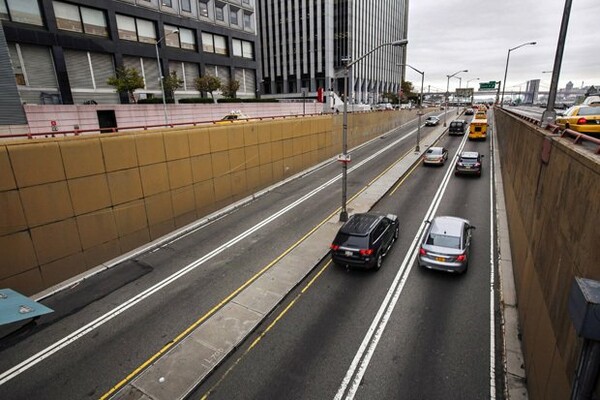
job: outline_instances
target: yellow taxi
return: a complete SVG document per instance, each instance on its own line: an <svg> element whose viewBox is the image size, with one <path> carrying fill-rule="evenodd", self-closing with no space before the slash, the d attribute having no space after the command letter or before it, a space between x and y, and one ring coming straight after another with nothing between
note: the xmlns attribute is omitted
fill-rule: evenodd
<svg viewBox="0 0 600 400"><path fill-rule="evenodd" d="M556 117L556 124L563 129L570 129L582 133L600 134L600 105L588 106L590 105L578 105L570 108L562 115Z"/></svg>
<svg viewBox="0 0 600 400"><path fill-rule="evenodd" d="M224 116L221 120L215 121L215 124L227 124L239 122L246 122L248 121L250 117L243 113L239 110L232 110L232 111Z"/></svg>

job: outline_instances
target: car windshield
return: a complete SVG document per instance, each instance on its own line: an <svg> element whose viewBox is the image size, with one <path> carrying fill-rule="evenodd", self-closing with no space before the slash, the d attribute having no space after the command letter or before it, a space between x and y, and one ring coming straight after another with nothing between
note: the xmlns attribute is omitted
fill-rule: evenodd
<svg viewBox="0 0 600 400"><path fill-rule="evenodd" d="M579 112L578 115L583 116L596 115L600 115L600 107L581 107Z"/></svg>
<svg viewBox="0 0 600 400"><path fill-rule="evenodd" d="M428 238L426 244L431 245L443 247L450 248L460 249L460 238L455 236L451 236L440 234L431 233Z"/></svg>

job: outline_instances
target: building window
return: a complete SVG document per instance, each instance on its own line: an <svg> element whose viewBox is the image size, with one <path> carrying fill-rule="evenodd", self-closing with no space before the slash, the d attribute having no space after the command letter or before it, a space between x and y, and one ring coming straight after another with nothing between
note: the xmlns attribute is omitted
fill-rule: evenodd
<svg viewBox="0 0 600 400"><path fill-rule="evenodd" d="M138 41L144 43L156 43L156 32L154 24L152 21L117 14L117 26L119 38L123 40L134 41Z"/></svg>
<svg viewBox="0 0 600 400"><path fill-rule="evenodd" d="M249 5L250 5L250 0L242 0L242 4Z"/></svg>
<svg viewBox="0 0 600 400"><path fill-rule="evenodd" d="M164 25L165 33L165 42L167 46L172 47L176 47L189 50L197 50L196 44L195 33L193 30L168 25ZM178 34L174 34L175 30L178 30Z"/></svg>
<svg viewBox="0 0 600 400"><path fill-rule="evenodd" d="M55 13L57 26L59 29L107 37L108 33L107 25L104 12L102 11L85 7L81 7L57 1L53 1L53 5Z"/></svg>
<svg viewBox="0 0 600 400"><path fill-rule="evenodd" d="M248 30L252 30L253 29L252 24L252 14L246 13L245 14L244 12L243 17L244 28Z"/></svg>
<svg viewBox="0 0 600 400"><path fill-rule="evenodd" d="M224 21L224 5L216 4L215 7L215 16L216 20L220 21Z"/></svg>
<svg viewBox="0 0 600 400"><path fill-rule="evenodd" d="M16 22L40 26L44 26L38 0L0 0L1 5L0 8L0 18Z"/></svg>
<svg viewBox="0 0 600 400"><path fill-rule="evenodd" d="M199 13L201 17L209 18L208 2L200 0L198 4L199 6Z"/></svg>
<svg viewBox="0 0 600 400"><path fill-rule="evenodd" d="M212 53L226 55L228 54L227 47L227 39L223 36L217 35L205 32L202 32L202 39L203 51L208 53Z"/></svg>
<svg viewBox="0 0 600 400"><path fill-rule="evenodd" d="M247 41L236 39L232 39L232 51L234 56L252 59L254 58L253 51L253 43Z"/></svg>
<svg viewBox="0 0 600 400"><path fill-rule="evenodd" d="M172 8L172 0L162 0L161 3L162 6L168 7Z"/></svg>
<svg viewBox="0 0 600 400"><path fill-rule="evenodd" d="M181 0L181 5L182 11L189 12L191 12L191 0Z"/></svg>
<svg viewBox="0 0 600 400"><path fill-rule="evenodd" d="M230 9L230 24L236 26L238 25L238 10L231 8Z"/></svg>

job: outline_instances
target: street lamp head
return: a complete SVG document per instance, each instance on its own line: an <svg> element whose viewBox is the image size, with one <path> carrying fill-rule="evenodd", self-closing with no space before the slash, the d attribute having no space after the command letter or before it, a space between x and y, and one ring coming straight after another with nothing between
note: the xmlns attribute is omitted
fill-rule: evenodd
<svg viewBox="0 0 600 400"><path fill-rule="evenodd" d="M532 42L527 43L530 45L535 45L538 43L534 41Z"/></svg>
<svg viewBox="0 0 600 400"><path fill-rule="evenodd" d="M408 44L408 40L406 39L401 39L403 40L399 40L391 42L391 45L396 47L403 46L407 45Z"/></svg>

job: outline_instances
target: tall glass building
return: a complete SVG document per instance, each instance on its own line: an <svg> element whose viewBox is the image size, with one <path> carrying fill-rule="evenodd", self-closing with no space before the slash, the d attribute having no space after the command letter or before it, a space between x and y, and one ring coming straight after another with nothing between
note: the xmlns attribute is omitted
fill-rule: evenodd
<svg viewBox="0 0 600 400"><path fill-rule="evenodd" d="M304 90L314 97L318 88L331 89L339 93L343 93L343 75L344 59L356 59L380 44L407 38L408 0L259 0L259 32L262 49L261 54L263 82L262 89L265 96L298 98ZM406 68L397 66L405 62L406 48L384 47L351 68L350 77L349 96L354 102L373 103L380 101L382 93L399 91Z"/></svg>
<svg viewBox="0 0 600 400"><path fill-rule="evenodd" d="M200 75L215 75L223 81L234 79L240 83L238 97L256 97L259 74L257 21L255 0L0 0L0 19L5 39L0 42L10 59L11 72L7 62L0 62L0 72L12 74L11 80L19 95L18 102L32 104L53 104L116 103L128 101L127 96L121 98L107 82L108 78L114 75L117 67L123 66L136 68L144 79L144 88L135 91L138 98L161 97L160 70L166 74L174 71L183 82L182 87L174 92L175 98L198 97L193 81ZM158 58L155 45L158 41Z"/></svg>

